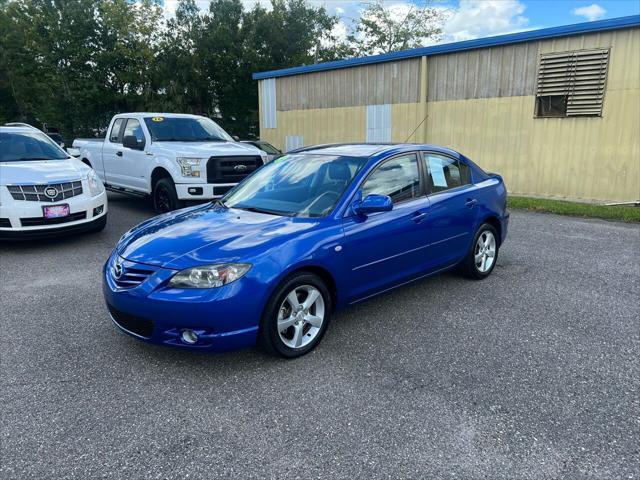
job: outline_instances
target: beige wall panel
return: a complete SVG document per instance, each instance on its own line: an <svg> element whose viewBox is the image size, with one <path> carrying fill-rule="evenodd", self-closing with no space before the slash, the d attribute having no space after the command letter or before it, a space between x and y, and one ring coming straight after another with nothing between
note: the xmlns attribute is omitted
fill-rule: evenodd
<svg viewBox="0 0 640 480"><path fill-rule="evenodd" d="M534 119L532 115L534 96L433 102L428 103L428 142L444 145L461 151L489 171L496 171L504 176L509 191L513 193L594 201L630 201L640 199L640 90L608 91L602 118L584 118Z"/></svg>
<svg viewBox="0 0 640 480"><path fill-rule="evenodd" d="M373 105L374 104L416 103L419 98L420 58L320 72L277 78L276 84L277 110L281 111Z"/></svg>
<svg viewBox="0 0 640 480"><path fill-rule="evenodd" d="M280 149L284 148L286 136L299 135L303 137L305 146L323 143L346 142L363 142L365 138L365 127L366 107L349 107L347 108L338 108L307 110L300 110L284 112L277 112L278 129L261 129L261 139L267 141Z"/></svg>
<svg viewBox="0 0 640 480"><path fill-rule="evenodd" d="M410 104L396 104L392 105L392 142L403 143L425 143L423 127L417 128L424 117L422 106L418 103L412 103Z"/></svg>
<svg viewBox="0 0 640 480"><path fill-rule="evenodd" d="M474 50L428 57L429 92L428 97L429 101L434 101L513 96L532 95L534 91L537 62L537 43L525 43L520 44Z"/></svg>

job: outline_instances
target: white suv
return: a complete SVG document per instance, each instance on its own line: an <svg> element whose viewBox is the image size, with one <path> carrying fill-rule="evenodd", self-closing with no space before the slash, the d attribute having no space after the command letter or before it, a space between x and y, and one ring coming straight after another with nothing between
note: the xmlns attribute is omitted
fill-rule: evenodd
<svg viewBox="0 0 640 480"><path fill-rule="evenodd" d="M25 126L0 126L0 239L46 236L56 233L83 231L99 231L105 228L107 216L107 199L104 185L92 169L75 158L71 157L46 135L33 127Z"/></svg>

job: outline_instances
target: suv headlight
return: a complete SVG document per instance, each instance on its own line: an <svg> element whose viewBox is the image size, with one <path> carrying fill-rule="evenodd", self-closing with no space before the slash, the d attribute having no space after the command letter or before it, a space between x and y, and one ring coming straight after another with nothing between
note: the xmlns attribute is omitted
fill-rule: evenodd
<svg viewBox="0 0 640 480"><path fill-rule="evenodd" d="M182 176L187 177L200 177L200 162L204 159L197 158L177 157L177 163L180 165L181 169Z"/></svg>
<svg viewBox="0 0 640 480"><path fill-rule="evenodd" d="M91 170L88 174L87 179L91 195L95 197L96 196L104 192L104 186L102 182L94 170Z"/></svg>
<svg viewBox="0 0 640 480"><path fill-rule="evenodd" d="M251 267L251 264L233 263L208 265L190 268L179 272L170 280L169 286L174 288L197 289L217 288L235 281L245 275Z"/></svg>

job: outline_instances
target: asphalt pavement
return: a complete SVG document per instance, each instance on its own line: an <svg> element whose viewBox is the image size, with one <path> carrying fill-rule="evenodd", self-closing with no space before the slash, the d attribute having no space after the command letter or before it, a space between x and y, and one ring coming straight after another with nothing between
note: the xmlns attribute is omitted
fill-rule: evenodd
<svg viewBox="0 0 640 480"><path fill-rule="evenodd" d="M450 273L407 286L338 313L318 349L301 359L286 361L268 356L256 348L212 356L144 344L120 333L110 322L101 295L100 268L121 234L153 213L142 199L110 194L110 216L105 232L46 241L0 244L0 478L80 478L228 478L373 479L378 478L537 479L640 479L640 226L512 211L510 233L491 277L479 283Z"/></svg>

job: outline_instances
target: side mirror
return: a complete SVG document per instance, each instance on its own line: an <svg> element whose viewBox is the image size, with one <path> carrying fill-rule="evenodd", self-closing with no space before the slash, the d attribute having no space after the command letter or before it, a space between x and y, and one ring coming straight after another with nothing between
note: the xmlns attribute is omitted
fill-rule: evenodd
<svg viewBox="0 0 640 480"><path fill-rule="evenodd" d="M123 146L127 148L135 149L140 150L144 149L145 144L144 141L138 142L136 136L132 135L128 135L123 138Z"/></svg>
<svg viewBox="0 0 640 480"><path fill-rule="evenodd" d="M237 135L233 135L232 138L237 142L241 141L240 140L240 139Z"/></svg>
<svg viewBox="0 0 640 480"><path fill-rule="evenodd" d="M389 196L383 195L371 194L364 198L363 200L354 202L353 211L358 215L366 215L371 213L389 211L393 210L393 202Z"/></svg>

